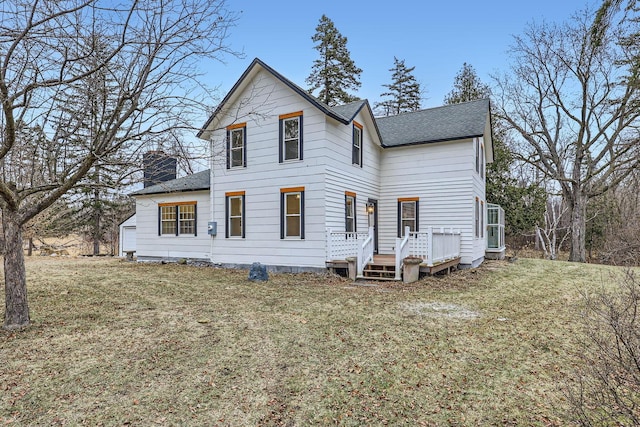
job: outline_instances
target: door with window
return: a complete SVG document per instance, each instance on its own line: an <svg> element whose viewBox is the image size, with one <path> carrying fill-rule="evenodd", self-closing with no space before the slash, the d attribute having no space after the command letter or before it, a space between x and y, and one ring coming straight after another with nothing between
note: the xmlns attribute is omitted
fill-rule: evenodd
<svg viewBox="0 0 640 427"><path fill-rule="evenodd" d="M374 253L378 255L378 200L369 198L367 204L368 227L373 227L374 241Z"/></svg>

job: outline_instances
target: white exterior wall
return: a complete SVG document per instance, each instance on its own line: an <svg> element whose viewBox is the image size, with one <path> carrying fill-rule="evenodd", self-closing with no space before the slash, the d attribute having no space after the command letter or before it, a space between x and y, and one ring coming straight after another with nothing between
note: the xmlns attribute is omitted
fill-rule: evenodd
<svg viewBox="0 0 640 427"><path fill-rule="evenodd" d="M325 115L267 72L261 70L252 80L244 94L253 97L248 108L237 103L229 105L227 112L228 121L219 125L220 129L213 132L212 142L214 151L212 169L212 207L211 218L218 223L218 235L211 240L211 260L216 263L245 266L257 262L271 266L284 266L308 268L325 268L325 184L324 165L326 152L325 147ZM280 239L280 188L305 187L305 239ZM303 111L303 160L279 163L279 115ZM225 144L226 126L233 122L239 123L246 122L247 167L226 169ZM245 191L245 238L225 238L225 193Z"/></svg>
<svg viewBox="0 0 640 427"><path fill-rule="evenodd" d="M482 220L480 223L482 228L480 237L473 240L473 249L474 259L473 266L478 266L484 257L487 247L487 211L486 188L486 162L487 151L485 147L484 152L485 159L481 164L482 170L481 174L475 172L475 167L471 175L473 180L474 198L478 197L481 202L481 210ZM474 144L483 144L486 148L486 143L482 137L474 139ZM474 215L475 213L475 206L474 208Z"/></svg>
<svg viewBox="0 0 640 427"><path fill-rule="evenodd" d="M139 261L163 259L178 259L183 258L208 260L210 256L210 237L207 232L210 207L209 191L193 191L191 192L148 195L136 196L136 255ZM158 236L158 203L165 203L186 202L194 200L197 204L197 214L196 218L197 226L197 236L188 235L176 236Z"/></svg>
<svg viewBox="0 0 640 427"><path fill-rule="evenodd" d="M425 231L430 226L436 228L443 227L461 230L461 264L470 264L484 255L484 243L474 237L474 203L476 195L484 200L484 184L475 172L475 161L474 140L468 140L425 144L385 149L382 161L381 186L381 198L379 206L380 240L379 253L393 253L397 231L397 198L419 197L419 231Z"/></svg>
<svg viewBox="0 0 640 427"><path fill-rule="evenodd" d="M353 123L346 125L327 118L326 165L326 225L334 231L345 231L345 191L356 193L356 204L355 208L358 232L365 232L369 226L366 211L366 204L369 198L379 199L380 193L380 165L382 150L377 142L377 136L365 116L364 109L353 119L363 126L363 156L362 167L352 164L352 135Z"/></svg>

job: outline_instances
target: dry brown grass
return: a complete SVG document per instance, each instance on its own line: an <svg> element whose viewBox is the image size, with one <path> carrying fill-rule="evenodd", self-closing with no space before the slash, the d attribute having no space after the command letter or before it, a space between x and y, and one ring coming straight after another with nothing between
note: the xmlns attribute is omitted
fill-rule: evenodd
<svg viewBox="0 0 640 427"><path fill-rule="evenodd" d="M615 270L610 267L522 259L515 263L487 262L481 268L423 280L411 285L362 286L331 276L273 274L269 283L248 283L247 272L176 265L145 265L106 259L65 259L33 258L27 264L33 327L18 333L0 332L0 422L24 425L216 425L566 425L564 396L558 385L571 375L573 338L578 328L572 308L579 302L579 288L601 285Z"/></svg>

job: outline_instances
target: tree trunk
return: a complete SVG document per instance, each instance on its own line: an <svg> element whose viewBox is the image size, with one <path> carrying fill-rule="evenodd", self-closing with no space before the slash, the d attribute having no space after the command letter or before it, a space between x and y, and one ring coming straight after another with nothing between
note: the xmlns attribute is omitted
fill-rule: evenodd
<svg viewBox="0 0 640 427"><path fill-rule="evenodd" d="M3 213L3 228L5 244L4 261L5 291L5 309L4 328L9 330L13 329L17 329L29 326L30 320L27 298L26 277L23 248L22 231L22 227L17 220L14 213L6 209Z"/></svg>
<svg viewBox="0 0 640 427"><path fill-rule="evenodd" d="M586 215L587 197L582 194L575 194L571 201L571 214L570 218L571 236L571 243L569 261L576 262L586 262Z"/></svg>

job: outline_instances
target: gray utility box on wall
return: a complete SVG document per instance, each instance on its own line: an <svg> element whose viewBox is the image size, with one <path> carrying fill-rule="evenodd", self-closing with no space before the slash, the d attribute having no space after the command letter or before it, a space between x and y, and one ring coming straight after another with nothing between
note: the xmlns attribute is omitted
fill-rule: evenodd
<svg viewBox="0 0 640 427"><path fill-rule="evenodd" d="M217 234L217 222L208 222L208 234L212 236L216 236Z"/></svg>

